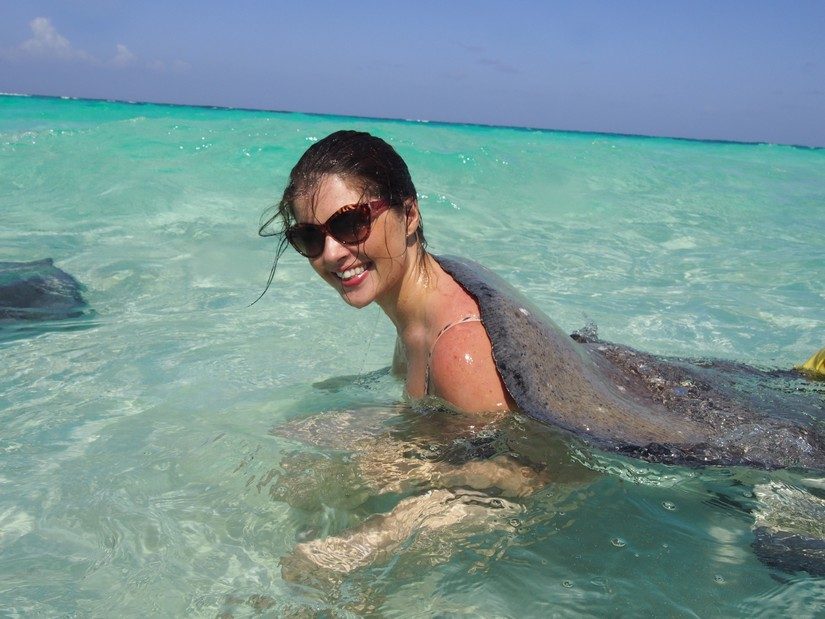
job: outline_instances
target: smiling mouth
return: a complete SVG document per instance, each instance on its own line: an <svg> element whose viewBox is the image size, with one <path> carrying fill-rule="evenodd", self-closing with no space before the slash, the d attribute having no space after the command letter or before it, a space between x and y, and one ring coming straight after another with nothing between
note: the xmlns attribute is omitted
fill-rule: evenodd
<svg viewBox="0 0 825 619"><path fill-rule="evenodd" d="M346 271L339 271L333 272L337 277L343 281L349 280L354 278L364 273L367 269L367 265L360 265L360 266L345 270Z"/></svg>

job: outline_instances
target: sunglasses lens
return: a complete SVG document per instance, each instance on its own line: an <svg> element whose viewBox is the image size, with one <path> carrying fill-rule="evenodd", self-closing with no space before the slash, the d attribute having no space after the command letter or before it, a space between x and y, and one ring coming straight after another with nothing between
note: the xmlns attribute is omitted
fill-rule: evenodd
<svg viewBox="0 0 825 619"><path fill-rule="evenodd" d="M287 232L287 238L290 243L298 252L306 257L315 258L323 253L324 245L324 232L316 226L312 225L300 225L294 227Z"/></svg>
<svg viewBox="0 0 825 619"><path fill-rule="evenodd" d="M322 254L324 250L326 234L328 233L340 243L351 245L359 244L366 240L370 233L372 216L371 207L367 204L349 205L332 215L324 225L312 224L307 223L294 225L286 231L287 240L299 253L309 258L316 258Z"/></svg>
<svg viewBox="0 0 825 619"><path fill-rule="evenodd" d="M341 243L348 244L357 244L363 242L369 236L371 219L369 207L365 205L358 205L357 207L340 213L335 215L327 222L327 226L332 236Z"/></svg>

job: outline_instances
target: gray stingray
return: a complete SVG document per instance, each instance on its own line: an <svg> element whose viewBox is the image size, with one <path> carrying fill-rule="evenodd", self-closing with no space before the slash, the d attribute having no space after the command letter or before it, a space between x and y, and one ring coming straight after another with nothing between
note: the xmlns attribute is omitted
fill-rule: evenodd
<svg viewBox="0 0 825 619"><path fill-rule="evenodd" d="M0 321L44 321L59 320L81 317L87 309L87 304L81 293L82 286L73 276L54 266L52 258L29 262L0 262Z"/></svg>
<svg viewBox="0 0 825 619"><path fill-rule="evenodd" d="M769 398L755 397L746 390L726 386L726 380L713 380L714 375L725 372L678 360L666 360L584 335L571 337L504 280L477 263L456 257L436 257L441 266L478 301L482 320L491 341L494 361L507 389L523 413L542 422L570 432L600 448L660 463L742 465L766 468L796 467L811 470L825 471L825 440L822 434L825 406L820 389L813 389L808 395L771 390ZM749 367L756 376L761 372Z"/></svg>

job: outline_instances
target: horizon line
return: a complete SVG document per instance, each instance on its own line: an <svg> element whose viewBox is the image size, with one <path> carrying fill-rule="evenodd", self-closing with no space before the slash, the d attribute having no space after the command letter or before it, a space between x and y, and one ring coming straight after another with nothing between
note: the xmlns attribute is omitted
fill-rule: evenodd
<svg viewBox="0 0 825 619"><path fill-rule="evenodd" d="M49 95L29 93L0 92L0 97L21 97L62 100L69 100L169 107L187 107L199 109L252 112L259 113L290 114L313 116L332 117L385 122L414 123L434 125L475 127L521 131L605 136L625 138L658 139L705 143L753 146L781 146L807 150L825 150L825 146L820 146L760 141L750 141L708 138L696 138L676 136L658 136L658 135L572 129L560 129L511 125L500 125L476 122L457 122L437 120L365 116L336 113L308 112L293 110L279 110L275 109L202 104L180 103L87 97L76 97L64 95Z"/></svg>

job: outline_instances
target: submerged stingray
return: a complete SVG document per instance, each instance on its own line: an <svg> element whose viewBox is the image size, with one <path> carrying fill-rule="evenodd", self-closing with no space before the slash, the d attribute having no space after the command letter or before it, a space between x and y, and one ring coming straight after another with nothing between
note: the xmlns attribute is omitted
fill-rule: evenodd
<svg viewBox="0 0 825 619"><path fill-rule="evenodd" d="M725 382L725 367L738 369L743 376L753 375L785 382L794 380L793 376L771 375L746 366L722 363L720 371L683 361L669 361L583 335L568 336L556 324L505 281L478 263L455 257L435 257L442 267L478 302L482 320L491 342L494 361L506 388L523 413L542 422L566 430L600 448L655 462L685 464L743 465L766 468L795 467L825 471L825 439L821 433L825 407L821 392L815 388L806 396L773 388L756 396Z"/></svg>
<svg viewBox="0 0 825 619"><path fill-rule="evenodd" d="M14 320L31 321L60 320L79 317L83 315L87 305L81 294L81 285L74 277L55 266L51 258L28 262L0 262L0 321Z"/></svg>

